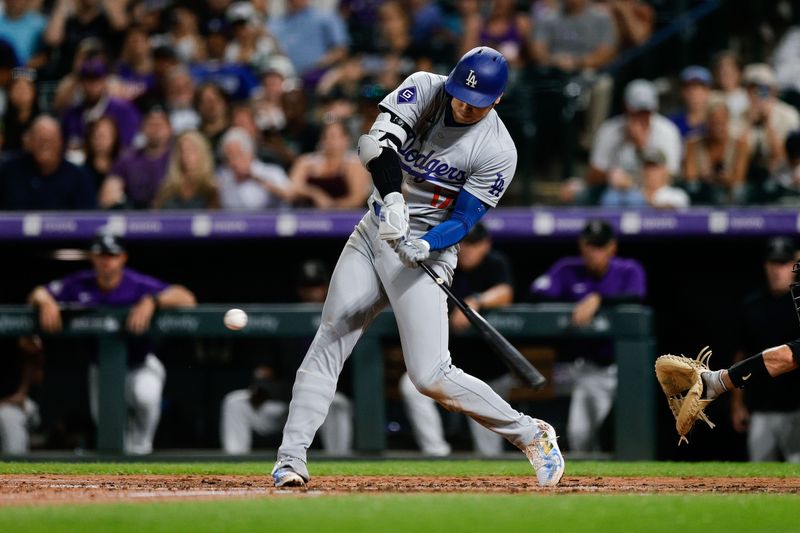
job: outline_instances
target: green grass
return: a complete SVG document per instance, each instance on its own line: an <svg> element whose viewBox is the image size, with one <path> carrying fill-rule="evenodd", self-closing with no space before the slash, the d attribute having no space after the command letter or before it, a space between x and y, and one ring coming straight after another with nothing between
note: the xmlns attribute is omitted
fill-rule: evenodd
<svg viewBox="0 0 800 533"><path fill-rule="evenodd" d="M800 464L770 463L699 463L583 461L570 461L567 457L567 476L699 476L748 477L800 477ZM501 475L506 476L530 476L532 472L528 462L521 456L517 461L447 460L425 461L311 461L309 467L312 475L412 475L473 476ZM53 463L0 462L0 474L72 474L81 475L104 474L242 475L266 475L273 465L267 462L211 463Z"/></svg>
<svg viewBox="0 0 800 533"><path fill-rule="evenodd" d="M547 533L568 532L685 532L800 532L800 497L786 494L533 494L379 494L325 495L312 492L307 494L283 493L252 499L207 499L199 501L143 501L116 503L0 507L0 532L143 532L148 533L186 531L199 532L322 531L405 533L424 531L458 532L465 531L488 532L543 531ZM733 463L632 463L568 461L568 476L696 476L779 477L800 476L800 465ZM312 475L509 475L532 476L526 460L512 461L312 461ZM0 484L3 474L143 474L266 475L270 463L0 463Z"/></svg>
<svg viewBox="0 0 800 533"><path fill-rule="evenodd" d="M543 531L548 533L567 532L694 532L712 533L733 532L788 532L800 529L797 519L798 498L790 495L618 495L561 495L557 496L448 494L438 495L365 495L297 498L291 497L204 502L164 502L149 504L112 504L0 509L0 531L48 532L101 531L149 533L182 531L203 532L311 531L378 532L382 533L427 531L456 532L467 531L486 532Z"/></svg>

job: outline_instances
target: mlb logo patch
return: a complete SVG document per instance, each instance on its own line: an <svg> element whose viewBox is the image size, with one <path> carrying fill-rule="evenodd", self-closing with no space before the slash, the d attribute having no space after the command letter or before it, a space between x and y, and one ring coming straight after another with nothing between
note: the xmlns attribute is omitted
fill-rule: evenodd
<svg viewBox="0 0 800 533"><path fill-rule="evenodd" d="M399 89L397 96L397 104L409 104L416 103L417 99L417 94L415 85L410 87Z"/></svg>

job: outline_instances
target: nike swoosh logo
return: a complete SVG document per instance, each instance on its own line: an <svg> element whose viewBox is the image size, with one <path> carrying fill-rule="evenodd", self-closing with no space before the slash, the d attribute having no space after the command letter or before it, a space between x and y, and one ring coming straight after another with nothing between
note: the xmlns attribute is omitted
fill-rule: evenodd
<svg viewBox="0 0 800 533"><path fill-rule="evenodd" d="M747 374L747 375L742 377L743 382L744 381L747 381L751 376L753 374L749 373L751 374Z"/></svg>

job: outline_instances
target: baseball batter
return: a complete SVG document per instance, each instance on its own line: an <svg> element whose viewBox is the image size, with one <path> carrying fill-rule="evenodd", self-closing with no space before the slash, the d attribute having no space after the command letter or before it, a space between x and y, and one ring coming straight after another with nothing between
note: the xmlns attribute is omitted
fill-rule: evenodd
<svg viewBox="0 0 800 533"><path fill-rule="evenodd" d="M328 410L342 366L365 329L378 312L390 304L396 318L408 374L415 388L450 410L462 412L508 440L526 454L542 486L555 486L563 475L564 463L552 425L516 411L485 383L452 365L448 350L448 321L446 297L433 281L416 266L423 260L449 283L456 265L457 244L473 226L501 198L514 174L517 156L513 141L493 107L500 101L508 79L506 58L489 47L477 47L463 56L448 77L421 72L412 75L378 105L381 111L370 132L359 139L359 156L372 175L374 186L369 209L351 235L336 265L323 311L320 327L297 373L282 443L272 472L275 486L304 486L309 480L306 453Z"/></svg>

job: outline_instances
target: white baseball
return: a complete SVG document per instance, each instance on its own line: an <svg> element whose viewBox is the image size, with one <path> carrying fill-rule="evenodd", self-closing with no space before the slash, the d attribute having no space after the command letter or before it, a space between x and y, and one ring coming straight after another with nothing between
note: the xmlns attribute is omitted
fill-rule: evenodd
<svg viewBox="0 0 800 533"><path fill-rule="evenodd" d="M231 330L239 330L245 327L248 321L248 316L243 310L234 308L227 311L224 316L223 322L226 327Z"/></svg>

